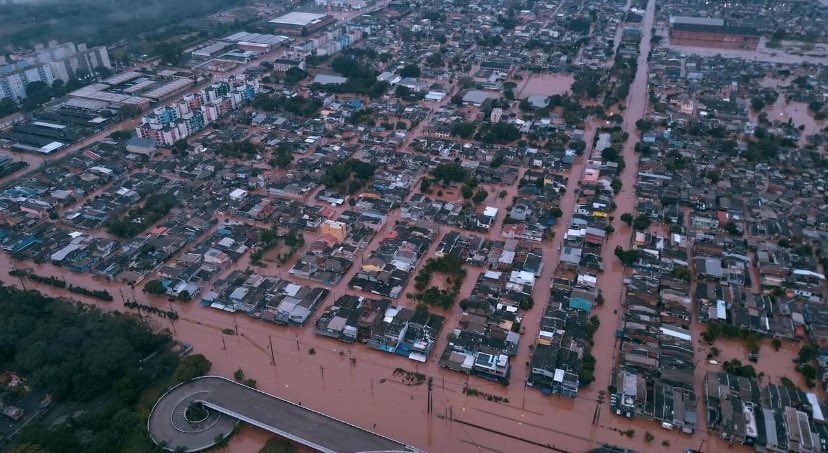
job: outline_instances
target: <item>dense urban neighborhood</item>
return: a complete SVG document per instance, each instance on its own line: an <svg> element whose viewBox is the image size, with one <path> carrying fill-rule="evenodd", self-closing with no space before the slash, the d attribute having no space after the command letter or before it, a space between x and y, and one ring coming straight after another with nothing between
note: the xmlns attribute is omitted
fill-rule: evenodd
<svg viewBox="0 0 828 453"><path fill-rule="evenodd" d="M205 1L190 12L163 17L148 6L136 6L136 23L158 23L139 33L108 10L115 1L103 1L99 32L50 30L34 40L29 21L60 17L42 4L11 0L0 6L0 25L16 23L0 36L0 298L31 306L7 308L0 327L0 446L16 453L198 451L211 448L237 452L392 450L430 452L816 452L828 451L828 398L828 2L818 0L709 2L700 0L463 0L406 2L397 0Z"/></svg>

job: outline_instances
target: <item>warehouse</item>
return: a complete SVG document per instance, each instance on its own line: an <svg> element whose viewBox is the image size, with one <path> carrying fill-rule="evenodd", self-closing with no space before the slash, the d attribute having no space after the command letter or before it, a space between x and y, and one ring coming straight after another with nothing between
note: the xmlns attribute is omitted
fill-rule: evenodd
<svg viewBox="0 0 828 453"><path fill-rule="evenodd" d="M271 20L268 22L274 25L274 31L291 35L299 35L306 36L324 28L334 23L336 19L326 14L321 14L305 12L292 12Z"/></svg>
<svg viewBox="0 0 828 453"><path fill-rule="evenodd" d="M754 28L733 26L727 23L723 19L695 17L673 16L670 20L670 42L674 45L683 45L700 47L731 48L750 50L755 50L758 46L760 35Z"/></svg>

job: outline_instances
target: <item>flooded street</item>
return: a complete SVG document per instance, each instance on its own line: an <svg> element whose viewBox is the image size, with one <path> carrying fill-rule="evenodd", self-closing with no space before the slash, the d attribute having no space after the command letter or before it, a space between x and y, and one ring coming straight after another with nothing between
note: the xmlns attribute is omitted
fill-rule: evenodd
<svg viewBox="0 0 828 453"><path fill-rule="evenodd" d="M607 390L618 347L615 333L623 314L625 269L614 255L615 247L630 248L632 228L619 220L622 213L634 213L638 157L633 148L640 138L634 123L644 117L647 106L649 33L644 33L636 76L630 88L622 128L630 134L622 149L626 167L620 175L623 189L615 196L614 233L608 235L601 252L605 269L597 281L606 303L592 309L602 322L594 337L595 381L574 399L546 395L525 385L530 355L529 345L538 337L541 316L550 295L549 284L560 260L559 248L578 201L578 189L598 126L591 116L584 127L585 153L574 161L560 205L563 214L555 226L556 239L535 244L543 249L543 274L536 280L532 297L535 303L521 321L525 330L512 366L509 386L440 368L437 363L462 313L458 303L448 310L433 310L447 318L427 363L421 363L355 343L349 344L314 334L313 321L342 294L378 296L347 288L347 282L400 219L399 208L388 214L380 228L337 285L325 285L331 292L305 327L278 326L237 313L229 313L193 303L171 302L165 297L149 297L137 288L83 274L70 273L53 265L16 262L0 253L0 280L7 284L38 290L51 296L67 297L69 292L7 275L14 267L30 269L42 276L62 276L68 283L91 289L107 289L116 299L110 303L72 294L72 298L110 310L141 314L150 326L167 331L213 362L212 374L230 377L240 368L266 392L431 452L580 452L606 444L615 444L642 452L695 450L704 441L705 451L747 452L748 447L731 446L707 434L703 415L694 436L663 430L655 422L617 418L598 394ZM776 383L782 375L802 384L787 358L795 346L787 343L778 353L765 341L757 368ZM490 195L481 205L499 209L496 220L487 233L462 232L499 240L507 209L518 192L517 182L510 186L483 185ZM517 91L517 97L561 94L569 90L573 76L546 74L527 77ZM227 452L255 453L272 434L246 426L231 441ZM785 104L781 96L767 114L793 118L794 124L805 124L805 133L820 126L807 120L803 104ZM323 284L288 275L288 271L306 250L300 248L283 266L250 267L259 274L284 278L315 287ZM428 414L426 385L409 385L393 374L397 367L433 378L433 414ZM125 308L126 299L178 312L180 319L176 322ZM701 385L705 370L720 370L706 361L707 345L697 343L695 384L697 397L703 396ZM469 296L482 269L469 266L457 301ZM719 361L744 356L741 343L721 341ZM213 278L223 278L234 270L249 268L249 253ZM464 394L467 387L508 399L500 403ZM407 147L429 121L431 114L406 136L401 152L409 152ZM655 0L649 0L642 26L645 31L653 27ZM426 260L421 258L401 294L414 291L414 278ZM444 234L457 228L442 226L428 251L432 256ZM403 296L394 303L413 309L417 302ZM446 104L458 87L454 84L441 104L433 103L434 109ZM619 435L618 429L635 429L637 434L631 437ZM350 206L333 207L333 220ZM306 245L318 238L319 233L305 233ZM644 431L653 432L655 441L645 442ZM443 276L435 275L434 284L444 286ZM698 339L700 326L693 324L693 336ZM220 217L219 224L240 220ZM263 227L273 226L247 220L243 221ZM669 440L669 448L653 448ZM202 234L202 238L214 232L215 226ZM704 413L702 401L696 412ZM503 189L507 197L496 196Z"/></svg>

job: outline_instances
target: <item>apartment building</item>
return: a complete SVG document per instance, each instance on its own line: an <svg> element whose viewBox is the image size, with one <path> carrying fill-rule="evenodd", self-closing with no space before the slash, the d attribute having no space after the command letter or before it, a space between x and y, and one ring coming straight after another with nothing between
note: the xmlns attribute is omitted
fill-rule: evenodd
<svg viewBox="0 0 828 453"><path fill-rule="evenodd" d="M61 80L65 82L80 72L91 72L99 67L112 68L106 46L87 48L86 44L77 44L70 42L59 44L55 41L50 41L48 46L37 45L34 52L12 63L0 65L0 99L8 97L14 99L22 99L26 97L26 86L31 83L39 81L51 85L56 80Z"/></svg>

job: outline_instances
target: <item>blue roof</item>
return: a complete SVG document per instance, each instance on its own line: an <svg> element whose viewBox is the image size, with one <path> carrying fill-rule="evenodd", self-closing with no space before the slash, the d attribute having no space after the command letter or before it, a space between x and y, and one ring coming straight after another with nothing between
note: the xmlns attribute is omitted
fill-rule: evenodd
<svg viewBox="0 0 828 453"><path fill-rule="evenodd" d="M572 297L569 301L569 307L575 309L579 309L587 312L591 312L592 303L588 300L576 297Z"/></svg>

